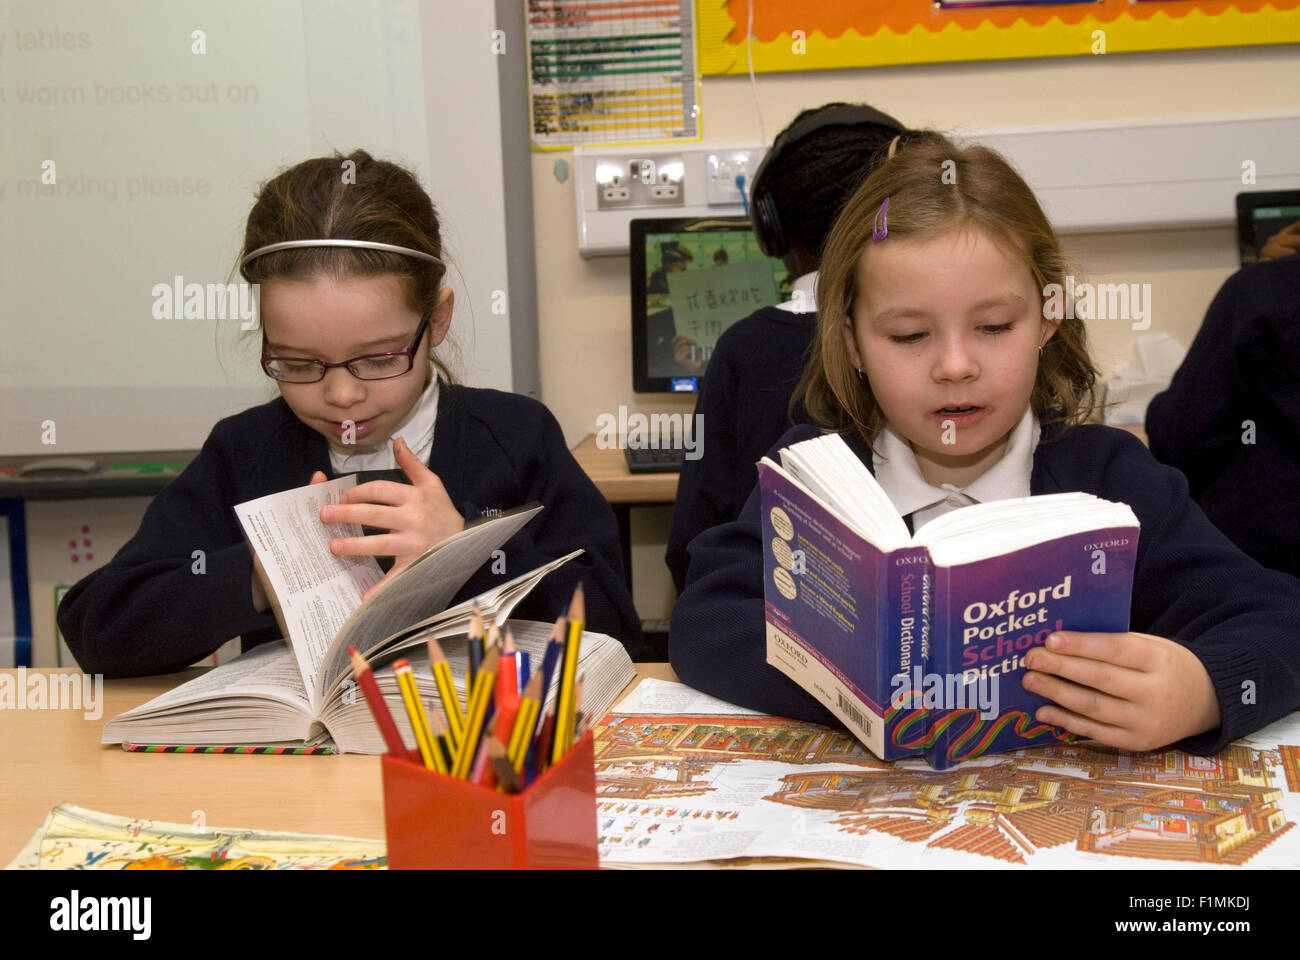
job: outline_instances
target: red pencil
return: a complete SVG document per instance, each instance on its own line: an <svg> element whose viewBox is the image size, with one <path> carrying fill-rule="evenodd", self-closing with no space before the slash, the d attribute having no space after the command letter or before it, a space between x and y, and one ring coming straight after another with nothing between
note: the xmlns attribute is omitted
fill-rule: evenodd
<svg viewBox="0 0 1300 960"><path fill-rule="evenodd" d="M350 645L348 649L355 677L364 694L371 712L382 734L390 755L398 758L409 759L410 755L380 691L371 669L355 647Z"/></svg>
<svg viewBox="0 0 1300 960"><path fill-rule="evenodd" d="M540 775L550 764L552 742L557 724L556 711L553 707L543 722L538 733L537 774Z"/></svg>

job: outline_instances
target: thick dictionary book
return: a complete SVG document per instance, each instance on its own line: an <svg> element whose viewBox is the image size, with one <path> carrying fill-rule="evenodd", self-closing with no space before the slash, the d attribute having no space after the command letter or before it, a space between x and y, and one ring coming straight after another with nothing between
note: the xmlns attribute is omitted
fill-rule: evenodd
<svg viewBox="0 0 1300 960"><path fill-rule="evenodd" d="M398 655L409 656L421 698L442 707L427 656L427 638L434 637L444 646L459 698L464 700L468 631L475 602L488 622L502 622L543 577L583 552L578 549L452 607L447 606L473 574L490 559L508 564L509 555L499 549L543 507L532 504L475 523L435 545L386 579L373 555L334 556L328 549L332 538L362 536L360 524L322 524L318 511L356 483L355 475L262 497L234 508L264 572L268 597L285 641L265 644L109 721L103 728L102 743L132 741L138 744L332 746L340 752L383 753L384 742L353 680L347 646L352 645L376 670L376 681L408 743L415 743L390 663ZM593 633L584 635L578 668L586 673L586 709L604 709L636 672L618 640ZM513 621L516 642L539 663L551 628L547 624ZM361 595L384 580L364 601Z"/></svg>
<svg viewBox="0 0 1300 960"><path fill-rule="evenodd" d="M921 754L936 770L988 754L1078 739L1064 730L1035 720L1035 712L1048 700L1023 689L1024 656L1056 630L1126 632L1128 625L1140 523L1129 507L1084 493L1053 494L970 505L936 518L912 534L877 481L837 434L830 434L783 448L780 465L765 457L759 466L763 542L767 660L824 704L875 754L886 761Z"/></svg>

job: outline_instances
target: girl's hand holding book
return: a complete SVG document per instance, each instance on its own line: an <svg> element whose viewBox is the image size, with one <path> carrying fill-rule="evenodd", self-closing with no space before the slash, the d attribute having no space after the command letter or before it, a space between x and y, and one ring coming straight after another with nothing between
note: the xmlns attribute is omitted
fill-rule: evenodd
<svg viewBox="0 0 1300 960"><path fill-rule="evenodd" d="M321 520L327 523L350 522L387 529L391 533L352 538L339 538L331 541L331 551L337 555L394 556L395 563L382 580L363 595L363 600L431 546L464 529L464 518L455 508L441 481L400 439L394 440L394 453L398 464L411 481L411 485L381 480L361 484L347 491L338 503L321 508ZM325 476L317 472L311 482L321 482Z"/></svg>
<svg viewBox="0 0 1300 960"><path fill-rule="evenodd" d="M1164 747L1221 725L1221 716L1215 690L1202 663L1190 649L1170 640L1143 633L1095 633L1062 630L1049 636L1045 647L1032 650L1025 658L1024 688L1060 704L1040 708L1034 718L1108 745L1128 750L1148 750Z"/></svg>

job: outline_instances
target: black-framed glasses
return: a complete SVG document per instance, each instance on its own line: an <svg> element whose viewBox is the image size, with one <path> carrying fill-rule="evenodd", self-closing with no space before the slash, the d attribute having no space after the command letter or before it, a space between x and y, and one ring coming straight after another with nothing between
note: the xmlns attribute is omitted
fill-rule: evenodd
<svg viewBox="0 0 1300 960"><path fill-rule="evenodd" d="M362 356L341 362L329 363L313 359L286 357L263 356L261 360L262 368L267 375L279 381L295 383L313 383L321 381L330 367L346 367L353 376L362 380L383 380L403 375L412 369L416 350L431 319L432 308L423 315L410 346L405 350Z"/></svg>

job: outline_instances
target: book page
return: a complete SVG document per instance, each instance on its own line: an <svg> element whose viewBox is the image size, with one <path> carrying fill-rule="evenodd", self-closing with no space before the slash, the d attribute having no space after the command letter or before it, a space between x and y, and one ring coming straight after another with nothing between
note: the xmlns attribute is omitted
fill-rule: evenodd
<svg viewBox="0 0 1300 960"><path fill-rule="evenodd" d="M343 493L357 484L355 474L328 482L304 486L237 505L235 509L248 538L264 568L270 586L279 603L291 646L308 692L315 688L318 671L329 645L351 614L361 605L361 595L384 576L373 556L333 556L329 544L335 538L364 536L360 524L324 524L318 514L324 505L338 503Z"/></svg>
<svg viewBox="0 0 1300 960"><path fill-rule="evenodd" d="M441 542L407 568L391 578L335 630L336 634L327 639L320 669L308 680L314 704L322 702L324 693L340 675L349 669L348 644L355 645L362 655L415 622L443 610L468 579L490 558L493 552L515 535L542 507L537 506L510 512L471 526Z"/></svg>
<svg viewBox="0 0 1300 960"><path fill-rule="evenodd" d="M515 606L532 590L543 577L585 551L579 548L560 558L484 592L469 600L445 609L431 617L411 624L367 650L363 655L370 662L390 656L402 650L425 647L430 636L438 638L467 634L472 617L473 606L476 601L486 622L501 622L508 619ZM320 703L330 703L338 689L352 677L350 671L345 670L326 685Z"/></svg>
<svg viewBox="0 0 1300 960"><path fill-rule="evenodd" d="M189 714L216 714L225 701L259 699L282 703L304 714L310 714L311 708L296 661L286 643L274 642L260 645L240 656L113 718L103 728L101 743L116 743L131 737L134 721Z"/></svg>

